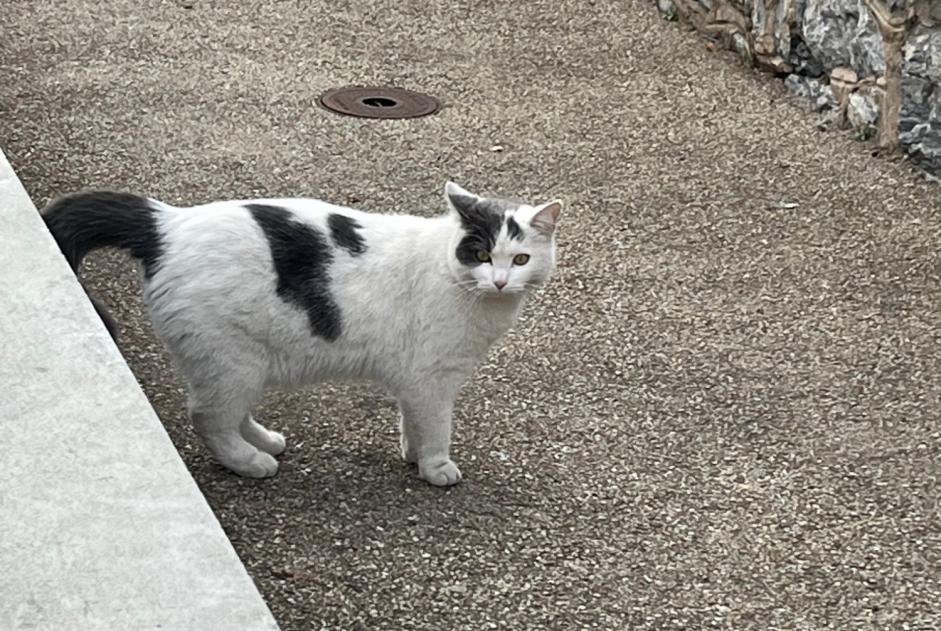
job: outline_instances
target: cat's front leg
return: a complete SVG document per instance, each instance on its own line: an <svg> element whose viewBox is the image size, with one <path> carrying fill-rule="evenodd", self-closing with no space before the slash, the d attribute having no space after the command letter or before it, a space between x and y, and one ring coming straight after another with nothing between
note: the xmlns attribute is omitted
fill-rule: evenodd
<svg viewBox="0 0 941 631"><path fill-rule="evenodd" d="M433 400L422 396L400 398L400 423L402 455L409 462L417 464L421 478L435 486L451 486L461 481L461 472L451 459L449 454L452 419L452 401Z"/></svg>
<svg viewBox="0 0 941 631"><path fill-rule="evenodd" d="M414 444L409 442L408 436L406 431L405 416L400 404L399 415L400 447L402 458L407 462L411 464L418 464L418 457Z"/></svg>

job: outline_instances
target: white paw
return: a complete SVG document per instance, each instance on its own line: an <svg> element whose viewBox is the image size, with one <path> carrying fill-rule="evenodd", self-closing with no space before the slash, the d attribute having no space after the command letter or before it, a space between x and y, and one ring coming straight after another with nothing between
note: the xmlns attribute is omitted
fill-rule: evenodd
<svg viewBox="0 0 941 631"><path fill-rule="evenodd" d="M451 460L447 458L436 457L423 460L419 462L419 475L422 479L435 486L449 486L459 483L462 477L460 470Z"/></svg>
<svg viewBox="0 0 941 631"><path fill-rule="evenodd" d="M240 427L240 433L242 438L257 449L274 456L279 455L285 451L286 443L284 436L277 432L269 430L257 422L249 415L242 423Z"/></svg>
<svg viewBox="0 0 941 631"><path fill-rule="evenodd" d="M242 462L235 464L222 463L234 472L244 477L257 478L264 478L274 476L278 470L278 463L271 454L258 451L246 462Z"/></svg>
<svg viewBox="0 0 941 631"><path fill-rule="evenodd" d="M282 454L286 448L286 442L285 438L281 433L269 430L267 430L267 440L264 441L264 444L256 445L258 449L265 452L270 455L275 456Z"/></svg>

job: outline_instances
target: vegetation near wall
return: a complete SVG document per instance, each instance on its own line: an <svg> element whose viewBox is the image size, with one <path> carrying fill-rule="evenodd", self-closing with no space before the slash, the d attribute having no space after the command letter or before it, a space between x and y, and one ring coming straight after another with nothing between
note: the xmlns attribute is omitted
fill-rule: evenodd
<svg viewBox="0 0 941 631"><path fill-rule="evenodd" d="M791 91L807 99L811 107L826 114L827 123L840 128L853 128L863 140L877 134L880 150L886 153L902 150L927 171L941 176L941 0L656 0L661 11L668 19L682 18L719 45L735 50L748 62L782 77Z"/></svg>

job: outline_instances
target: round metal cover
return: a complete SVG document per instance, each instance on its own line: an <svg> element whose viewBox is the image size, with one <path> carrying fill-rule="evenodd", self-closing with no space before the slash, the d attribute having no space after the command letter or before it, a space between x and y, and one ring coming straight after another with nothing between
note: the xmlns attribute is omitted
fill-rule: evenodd
<svg viewBox="0 0 941 631"><path fill-rule="evenodd" d="M341 114L359 117L385 119L415 118L435 113L440 105L437 99L429 95L400 88L388 87L345 87L326 91L319 99L320 104L327 109Z"/></svg>

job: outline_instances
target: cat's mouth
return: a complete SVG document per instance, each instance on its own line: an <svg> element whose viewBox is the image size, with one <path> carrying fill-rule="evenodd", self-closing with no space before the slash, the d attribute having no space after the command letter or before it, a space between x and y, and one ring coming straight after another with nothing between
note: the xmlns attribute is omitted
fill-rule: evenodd
<svg viewBox="0 0 941 631"><path fill-rule="evenodd" d="M526 287L508 286L498 287L492 284L487 285L479 285L478 290L482 293L492 297L507 296L519 295L526 291Z"/></svg>

